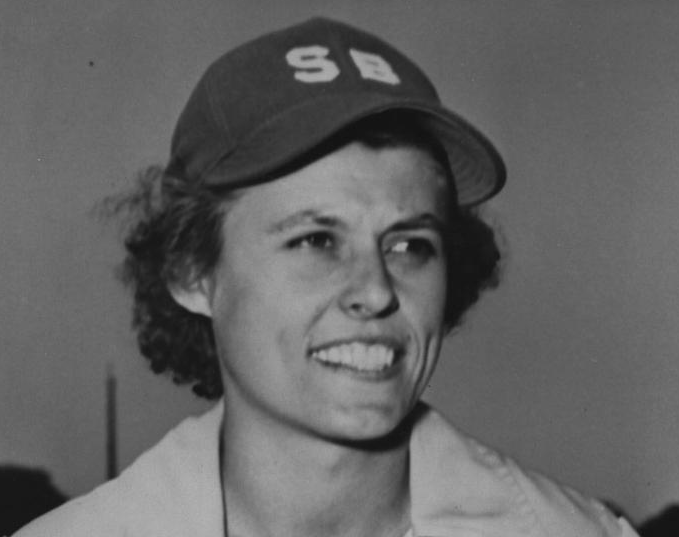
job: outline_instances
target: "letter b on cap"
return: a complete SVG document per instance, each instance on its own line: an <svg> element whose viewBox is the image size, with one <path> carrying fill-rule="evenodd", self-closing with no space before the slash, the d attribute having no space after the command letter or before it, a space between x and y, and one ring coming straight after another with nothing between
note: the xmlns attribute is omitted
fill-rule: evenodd
<svg viewBox="0 0 679 537"><path fill-rule="evenodd" d="M292 48L286 55L286 59L289 65L298 69L294 72L294 77L298 80L309 83L322 82L329 82L336 78L340 72L339 68L336 63L326 58L329 52L328 48L317 45L312 46Z"/></svg>
<svg viewBox="0 0 679 537"><path fill-rule="evenodd" d="M393 85L399 84L400 80L387 61L379 55L360 51L355 49L350 49L350 54L361 75L365 79L370 79Z"/></svg>

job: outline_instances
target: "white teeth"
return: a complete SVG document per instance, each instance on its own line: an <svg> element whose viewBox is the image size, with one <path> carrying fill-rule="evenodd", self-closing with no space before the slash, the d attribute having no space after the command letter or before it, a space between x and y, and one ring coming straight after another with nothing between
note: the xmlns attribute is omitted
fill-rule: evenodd
<svg viewBox="0 0 679 537"><path fill-rule="evenodd" d="M344 344L317 351L312 354L313 358L321 362L340 365L361 371L379 371L392 365L394 360L394 350L386 346L379 344L368 345L361 343L356 342L349 344Z"/></svg>

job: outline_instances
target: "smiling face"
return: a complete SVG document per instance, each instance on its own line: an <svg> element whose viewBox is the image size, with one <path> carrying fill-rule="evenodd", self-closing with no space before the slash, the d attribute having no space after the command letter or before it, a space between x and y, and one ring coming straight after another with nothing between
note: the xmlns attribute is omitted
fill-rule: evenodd
<svg viewBox="0 0 679 537"><path fill-rule="evenodd" d="M374 439L392 431L409 412L420 397L434 369L443 336L446 287L446 259L443 235L449 194L445 175L428 152L408 146L373 149L353 142L299 170L274 181L243 189L224 217L222 257L212 275L202 285L196 309L211 316L221 364L227 412L246 412L252 419L263 419L320 437L342 441Z"/></svg>

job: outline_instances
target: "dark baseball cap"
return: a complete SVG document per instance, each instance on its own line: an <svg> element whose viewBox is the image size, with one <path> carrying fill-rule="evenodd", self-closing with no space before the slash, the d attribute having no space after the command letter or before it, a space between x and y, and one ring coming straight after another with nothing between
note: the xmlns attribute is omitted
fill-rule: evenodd
<svg viewBox="0 0 679 537"><path fill-rule="evenodd" d="M178 120L173 137L167 173L187 180L236 188L267 180L344 129L365 118L385 112L401 110L418 116L427 130L436 137L447 151L460 205L475 205L495 195L505 183L506 171L501 157L488 139L461 117L443 106L432 83L417 65L393 47L375 36L346 24L324 18L316 18L263 36L242 45L218 58L200 79Z"/></svg>

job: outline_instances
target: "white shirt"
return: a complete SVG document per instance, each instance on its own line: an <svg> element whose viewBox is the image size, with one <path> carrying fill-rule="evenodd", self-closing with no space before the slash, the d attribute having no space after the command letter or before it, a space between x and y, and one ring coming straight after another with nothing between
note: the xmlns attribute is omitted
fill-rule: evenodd
<svg viewBox="0 0 679 537"><path fill-rule="evenodd" d="M404 537L639 537L626 521L615 517L598 502L587 498L536 473L522 469L514 462L459 432L432 409L425 408L413 429L410 441L410 465L411 531ZM117 478L70 502L33 522L18 532L15 537L224 537L219 458L219 438L223 409L221 402L203 416L184 420L155 446L143 454Z"/></svg>

